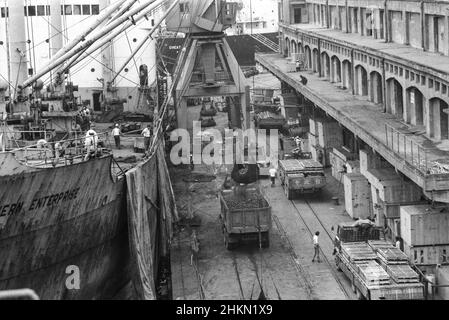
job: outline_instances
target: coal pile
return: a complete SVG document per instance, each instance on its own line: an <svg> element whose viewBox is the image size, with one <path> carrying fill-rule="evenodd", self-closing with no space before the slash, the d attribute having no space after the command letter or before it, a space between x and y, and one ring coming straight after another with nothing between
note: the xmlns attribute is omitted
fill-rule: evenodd
<svg viewBox="0 0 449 320"><path fill-rule="evenodd" d="M254 209L268 207L268 204L264 198L259 194L246 194L248 195L244 195L230 196L225 199L227 205L230 211L231 210Z"/></svg>

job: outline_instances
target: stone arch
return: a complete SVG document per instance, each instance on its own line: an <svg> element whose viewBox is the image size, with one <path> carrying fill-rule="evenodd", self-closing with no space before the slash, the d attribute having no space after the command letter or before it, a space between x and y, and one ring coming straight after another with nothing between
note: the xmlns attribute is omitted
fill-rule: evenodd
<svg viewBox="0 0 449 320"><path fill-rule="evenodd" d="M366 69L362 66L358 64L355 68L355 77L354 81L355 87L355 91L357 95L366 96L368 96L368 77Z"/></svg>
<svg viewBox="0 0 449 320"><path fill-rule="evenodd" d="M449 120L448 107L449 107L447 102L439 98L433 98L429 100L429 109L430 131L430 136L437 139L442 140L449 139Z"/></svg>
<svg viewBox="0 0 449 320"><path fill-rule="evenodd" d="M370 101L374 102L375 103L382 103L383 101L382 79L382 77L380 73L376 71L372 71L370 74Z"/></svg>
<svg viewBox="0 0 449 320"><path fill-rule="evenodd" d="M322 52L321 55L321 71L320 75L321 77L325 77L328 80L330 80L330 60L329 56L326 52Z"/></svg>
<svg viewBox="0 0 449 320"><path fill-rule="evenodd" d="M312 52L312 68L313 72L318 73L319 54L318 49L314 48Z"/></svg>
<svg viewBox="0 0 449 320"><path fill-rule="evenodd" d="M331 82L338 83L340 83L342 78L341 69L341 64L340 60L337 56L333 55L331 59Z"/></svg>
<svg viewBox="0 0 449 320"><path fill-rule="evenodd" d="M403 119L404 112L403 103L403 89L401 84L394 78L389 78L386 83L387 87L386 102L387 108L387 112L394 114Z"/></svg>
<svg viewBox="0 0 449 320"><path fill-rule="evenodd" d="M424 125L424 97L421 91L415 87L409 87L406 91L406 106L407 122L408 122L414 125Z"/></svg>
<svg viewBox="0 0 449 320"><path fill-rule="evenodd" d="M297 46L297 44L295 40L291 40L291 57L295 60L296 60L298 51Z"/></svg>

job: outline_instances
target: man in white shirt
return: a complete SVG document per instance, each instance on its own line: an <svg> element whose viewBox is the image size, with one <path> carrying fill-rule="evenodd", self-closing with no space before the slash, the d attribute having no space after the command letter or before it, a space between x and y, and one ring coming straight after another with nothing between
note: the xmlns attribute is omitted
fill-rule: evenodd
<svg viewBox="0 0 449 320"><path fill-rule="evenodd" d="M120 142L120 137L121 133L120 128L118 124L117 123L112 131L112 134L114 138L116 147L117 149L121 149Z"/></svg>
<svg viewBox="0 0 449 320"><path fill-rule="evenodd" d="M151 128L151 124L148 124L146 128L142 131L142 134L144 138L145 151L148 151L149 147L150 147L152 131Z"/></svg>
<svg viewBox="0 0 449 320"><path fill-rule="evenodd" d="M274 185L275 187L275 182L276 174L277 170L273 167L272 166L269 170L270 177L272 185L271 183L272 188Z"/></svg>
<svg viewBox="0 0 449 320"><path fill-rule="evenodd" d="M318 262L322 262L320 260L320 249L318 239L320 233L317 231L313 237L314 253L314 255L312 261L313 262L315 261L315 257L317 257Z"/></svg>
<svg viewBox="0 0 449 320"><path fill-rule="evenodd" d="M396 237L396 244L395 242L396 249L397 247L400 251L401 249L400 242L400 238L398 237Z"/></svg>
<svg viewBox="0 0 449 320"><path fill-rule="evenodd" d="M98 136L96 132L91 128L86 132L85 141L86 151L85 161L89 160L91 154L95 153L95 151L97 148L98 140Z"/></svg>

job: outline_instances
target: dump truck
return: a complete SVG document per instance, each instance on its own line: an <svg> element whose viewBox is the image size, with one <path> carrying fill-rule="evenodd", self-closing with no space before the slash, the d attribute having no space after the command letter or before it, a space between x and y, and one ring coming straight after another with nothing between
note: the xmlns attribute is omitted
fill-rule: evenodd
<svg viewBox="0 0 449 320"><path fill-rule="evenodd" d="M318 162L312 159L290 159L286 160L279 160L279 178L284 189L286 196L290 200L298 193L306 193L320 191L326 184L326 179L323 166Z"/></svg>
<svg viewBox="0 0 449 320"><path fill-rule="evenodd" d="M419 276L409 263L407 256L385 239L382 227L375 226L370 220L359 220L355 222L339 224L334 242L334 252L337 269L345 274L351 282L351 287L359 300L424 300L424 284L419 281Z"/></svg>
<svg viewBox="0 0 449 320"><path fill-rule="evenodd" d="M239 244L249 242L257 243L258 246L260 243L263 249L269 247L269 233L272 226L271 211L271 207L268 202L257 187L251 185L237 186L222 189L219 195L221 207L220 219L222 223L225 247L229 250L236 248Z"/></svg>

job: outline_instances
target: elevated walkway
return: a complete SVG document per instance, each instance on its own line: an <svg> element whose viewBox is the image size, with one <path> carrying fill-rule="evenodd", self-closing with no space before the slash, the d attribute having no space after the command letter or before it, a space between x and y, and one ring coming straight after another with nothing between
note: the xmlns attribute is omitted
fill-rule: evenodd
<svg viewBox="0 0 449 320"><path fill-rule="evenodd" d="M272 41L268 38L262 34L256 33L254 34L250 34L251 37L267 47L268 48L272 50L274 52L279 52L280 49L278 44Z"/></svg>
<svg viewBox="0 0 449 320"><path fill-rule="evenodd" d="M294 24L290 25L280 24L280 27L293 33L302 32L312 36L327 40L361 50L365 51L376 56L381 56L401 64L412 64L414 68L427 72L443 79L449 82L449 57L438 53L426 51L403 44L391 42L386 43L384 39L377 39L367 36L363 36L357 33L347 33L340 30L330 29L311 24Z"/></svg>
<svg viewBox="0 0 449 320"><path fill-rule="evenodd" d="M449 202L449 173L437 169L449 158L449 153L444 150L425 137L423 133L405 124L393 115L383 112L382 105L373 103L360 96L354 96L347 90L339 88L332 83L308 71L292 72L290 60L278 54L256 54L256 60L278 78L288 84L364 141L398 170L422 188L428 197L440 202ZM302 85L300 79L301 75L308 79L307 85Z"/></svg>

